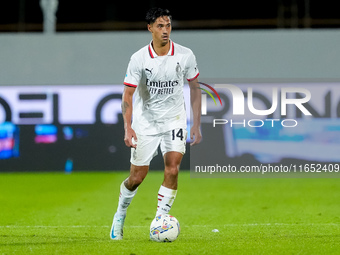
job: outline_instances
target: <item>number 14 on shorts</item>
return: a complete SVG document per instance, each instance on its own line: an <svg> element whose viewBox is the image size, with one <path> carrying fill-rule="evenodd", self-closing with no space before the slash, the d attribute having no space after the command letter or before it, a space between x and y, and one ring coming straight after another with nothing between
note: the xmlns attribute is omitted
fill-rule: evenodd
<svg viewBox="0 0 340 255"><path fill-rule="evenodd" d="M183 141L184 137L183 129L181 127L180 129L176 129L172 130L172 140L179 139L182 141Z"/></svg>

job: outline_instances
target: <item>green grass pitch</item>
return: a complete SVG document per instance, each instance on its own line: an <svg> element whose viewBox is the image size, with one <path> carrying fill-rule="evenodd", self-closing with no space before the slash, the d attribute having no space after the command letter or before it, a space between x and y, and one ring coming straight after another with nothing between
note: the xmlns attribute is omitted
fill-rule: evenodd
<svg viewBox="0 0 340 255"><path fill-rule="evenodd" d="M281 178L263 179L191 179L188 171L181 171L179 179L179 191L171 212L181 223L181 234L174 243L156 243L149 240L149 225L155 214L157 201L157 193L163 177L163 172L151 171L139 189L137 194L129 208L124 230L124 241L110 241L109 233L113 215L116 209L120 184L128 172L110 173L95 172L89 173L73 173L68 175L61 173L21 173L0 175L0 254L138 254L326 254L340 254L340 179L285 179Z"/></svg>

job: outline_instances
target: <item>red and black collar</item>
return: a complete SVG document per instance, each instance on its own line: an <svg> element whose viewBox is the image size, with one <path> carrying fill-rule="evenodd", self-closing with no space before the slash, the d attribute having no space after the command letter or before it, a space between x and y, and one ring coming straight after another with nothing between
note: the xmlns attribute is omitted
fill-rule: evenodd
<svg viewBox="0 0 340 255"><path fill-rule="evenodd" d="M158 56L155 52L152 46L152 41L151 41L148 47L149 54L151 58L154 58ZM169 56L173 56L174 54L174 44L170 39L170 49L167 55Z"/></svg>

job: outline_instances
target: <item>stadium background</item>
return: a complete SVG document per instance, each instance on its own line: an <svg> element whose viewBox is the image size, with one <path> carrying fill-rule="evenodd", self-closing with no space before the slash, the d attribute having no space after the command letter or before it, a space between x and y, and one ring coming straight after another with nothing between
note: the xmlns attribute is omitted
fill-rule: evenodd
<svg viewBox="0 0 340 255"><path fill-rule="evenodd" d="M39 2L19 0L0 4L0 124L0 171L61 171L84 170L120 170L129 168L129 149L124 146L122 118L119 112L121 86L129 59L132 53L151 41L143 20L146 9L155 5L154 1L136 3L132 9L130 3L105 1L87 2L59 0L57 15L56 33L43 33L43 17ZM173 14L173 31L171 37L174 41L191 48L197 57L201 74L200 80L206 82L264 83L308 82L330 83L339 81L340 51L340 20L333 1L283 1L253 1L225 3L223 7L217 2L206 5L173 2L169 7ZM152 164L153 169L163 169L162 160L159 156ZM181 164L183 169L189 169L189 153ZM101 91L95 98L91 97L97 88Z"/></svg>

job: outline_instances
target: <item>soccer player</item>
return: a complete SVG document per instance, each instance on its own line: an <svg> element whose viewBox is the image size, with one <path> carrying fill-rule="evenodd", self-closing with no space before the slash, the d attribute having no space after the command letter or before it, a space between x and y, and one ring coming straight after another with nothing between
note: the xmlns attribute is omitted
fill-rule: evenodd
<svg viewBox="0 0 340 255"><path fill-rule="evenodd" d="M164 160L164 180L159 190L158 197L158 203L156 215L168 214L176 196L179 168L185 149L187 133L186 128L186 113L183 93L184 79L186 78L190 87L191 105L193 113L193 124L191 131L192 145L198 144L201 139L200 123L201 95L197 78L199 74L195 57L191 50L173 42L170 38L171 28L171 16L169 10L158 8L152 8L146 14L147 27L152 36L152 42L133 54L130 60L124 82L125 87L122 98L122 111L124 122L125 135L124 139L126 146L131 147L131 164L129 177L123 181L120 187L120 193L117 211L114 216L110 236L114 240L119 240L123 238L123 227L126 215L127 209L136 193L138 187L147 175L152 158L157 155L157 150L160 145ZM133 94L135 98L133 103Z"/></svg>

